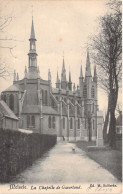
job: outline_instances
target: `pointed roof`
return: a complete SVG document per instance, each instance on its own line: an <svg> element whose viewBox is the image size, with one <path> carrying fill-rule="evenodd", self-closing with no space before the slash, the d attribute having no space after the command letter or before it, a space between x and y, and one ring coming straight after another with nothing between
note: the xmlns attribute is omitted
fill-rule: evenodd
<svg viewBox="0 0 123 194"><path fill-rule="evenodd" d="M64 55L63 57L63 63L62 68L61 81L66 81L66 72L65 68Z"/></svg>
<svg viewBox="0 0 123 194"><path fill-rule="evenodd" d="M63 63L62 68L62 72L65 71L65 67L64 56L63 57Z"/></svg>
<svg viewBox="0 0 123 194"><path fill-rule="evenodd" d="M80 71L80 78L83 78L82 66L81 64Z"/></svg>
<svg viewBox="0 0 123 194"><path fill-rule="evenodd" d="M94 68L94 77L97 77L96 66Z"/></svg>
<svg viewBox="0 0 123 194"><path fill-rule="evenodd" d="M35 34L33 21L33 15L32 17L32 23L31 30L30 39L35 39L36 41L35 37Z"/></svg>
<svg viewBox="0 0 123 194"><path fill-rule="evenodd" d="M7 92L5 91L9 92L7 91L16 92L22 91L23 93L23 91L18 84L13 84L15 85L12 85L2 92Z"/></svg>
<svg viewBox="0 0 123 194"><path fill-rule="evenodd" d="M69 70L69 83L73 83L71 81L71 72Z"/></svg>
<svg viewBox="0 0 123 194"><path fill-rule="evenodd" d="M56 83L60 83L58 72L57 70L57 76Z"/></svg>
<svg viewBox="0 0 123 194"><path fill-rule="evenodd" d="M90 63L89 50L87 48L87 52L86 65L86 71L85 76L91 76L91 72Z"/></svg>
<svg viewBox="0 0 123 194"><path fill-rule="evenodd" d="M14 113L3 100L0 100L0 112L6 117L12 118L13 119L18 120L18 119Z"/></svg>
<svg viewBox="0 0 123 194"><path fill-rule="evenodd" d="M51 73L49 68L48 73L48 80L51 81Z"/></svg>

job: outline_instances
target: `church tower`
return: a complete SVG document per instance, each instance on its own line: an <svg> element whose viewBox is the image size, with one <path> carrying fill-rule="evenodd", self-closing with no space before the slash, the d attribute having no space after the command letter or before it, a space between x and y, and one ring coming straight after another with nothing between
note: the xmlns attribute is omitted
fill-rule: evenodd
<svg viewBox="0 0 123 194"><path fill-rule="evenodd" d="M35 34L33 21L33 17L32 16L32 21L31 32L29 41L30 43L30 47L28 55L28 68L29 72L28 72L27 76L29 79L34 78L32 79L37 79L39 75L38 75L37 60L36 45L36 41L37 41L35 37Z"/></svg>

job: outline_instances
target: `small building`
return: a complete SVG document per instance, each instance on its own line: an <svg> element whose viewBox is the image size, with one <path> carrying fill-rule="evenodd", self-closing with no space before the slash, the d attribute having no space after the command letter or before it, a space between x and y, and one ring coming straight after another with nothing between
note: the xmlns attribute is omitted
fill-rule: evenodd
<svg viewBox="0 0 123 194"><path fill-rule="evenodd" d="M0 100L0 127L1 129L5 129L18 130L18 119L14 113L13 112L3 100Z"/></svg>

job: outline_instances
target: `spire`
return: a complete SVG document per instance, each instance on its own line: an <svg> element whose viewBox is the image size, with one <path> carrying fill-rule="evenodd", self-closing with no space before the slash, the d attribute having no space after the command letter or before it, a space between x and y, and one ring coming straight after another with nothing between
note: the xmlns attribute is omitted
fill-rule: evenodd
<svg viewBox="0 0 123 194"><path fill-rule="evenodd" d="M82 66L81 64L80 71L80 78L83 78ZM81 61L81 63L82 63L82 62Z"/></svg>
<svg viewBox="0 0 123 194"><path fill-rule="evenodd" d="M35 34L33 21L33 15L32 17L32 23L31 30L30 39L32 39L37 40L35 38Z"/></svg>
<svg viewBox="0 0 123 194"><path fill-rule="evenodd" d="M97 77L96 66L94 68L94 74L93 81L96 82L97 82Z"/></svg>
<svg viewBox="0 0 123 194"><path fill-rule="evenodd" d="M13 81L16 81L16 71L14 69L14 74Z"/></svg>
<svg viewBox="0 0 123 194"><path fill-rule="evenodd" d="M71 72L69 70L69 83L71 83Z"/></svg>
<svg viewBox="0 0 123 194"><path fill-rule="evenodd" d="M48 73L48 81L51 81L51 73L49 68Z"/></svg>
<svg viewBox="0 0 123 194"><path fill-rule="evenodd" d="M96 66L94 68L94 77L97 77Z"/></svg>
<svg viewBox="0 0 123 194"><path fill-rule="evenodd" d="M56 83L59 83L60 82L58 72L57 70L57 76Z"/></svg>
<svg viewBox="0 0 123 194"><path fill-rule="evenodd" d="M63 61L62 70L61 79L62 81L66 81L66 73L64 60L64 55L63 57Z"/></svg>
<svg viewBox="0 0 123 194"><path fill-rule="evenodd" d="M37 71L37 59L36 46L36 42L34 29L33 18L32 16L32 20L31 33L29 41L30 41L30 47L28 55L29 57L29 69L33 71L34 71L34 66L35 68L35 74Z"/></svg>
<svg viewBox="0 0 123 194"><path fill-rule="evenodd" d="M91 76L91 72L90 63L89 50L87 48L87 52L86 65L86 71L85 76L88 76L86 77Z"/></svg>

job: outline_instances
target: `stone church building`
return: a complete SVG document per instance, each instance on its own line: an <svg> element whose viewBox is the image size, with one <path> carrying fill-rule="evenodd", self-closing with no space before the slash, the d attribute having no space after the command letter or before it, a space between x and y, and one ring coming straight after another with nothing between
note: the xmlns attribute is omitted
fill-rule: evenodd
<svg viewBox="0 0 123 194"><path fill-rule="evenodd" d="M52 87L51 76L50 69L48 75L48 80L43 80L40 76L40 72L39 68L37 64L36 41L33 20L32 18L31 34L30 36L29 43L30 47L28 55L28 68L25 66L24 77L21 81L19 78L19 74L14 71L14 77L13 84L8 88L2 92L1 97L15 114L19 120L19 128L24 129L31 130L37 133L48 134L56 134L59 139L64 137L66 141L67 140L95 140L97 131L97 110L98 106L97 99L97 81L96 66L94 69L94 76L92 76L90 64L89 51L87 51L86 70L85 76L83 78L82 65L80 69L79 86L75 87L75 84L72 84L71 75L69 71L69 80L66 79L66 74L64 58L63 57L62 66L61 80L59 76L57 71L56 85L56 89Z"/></svg>

